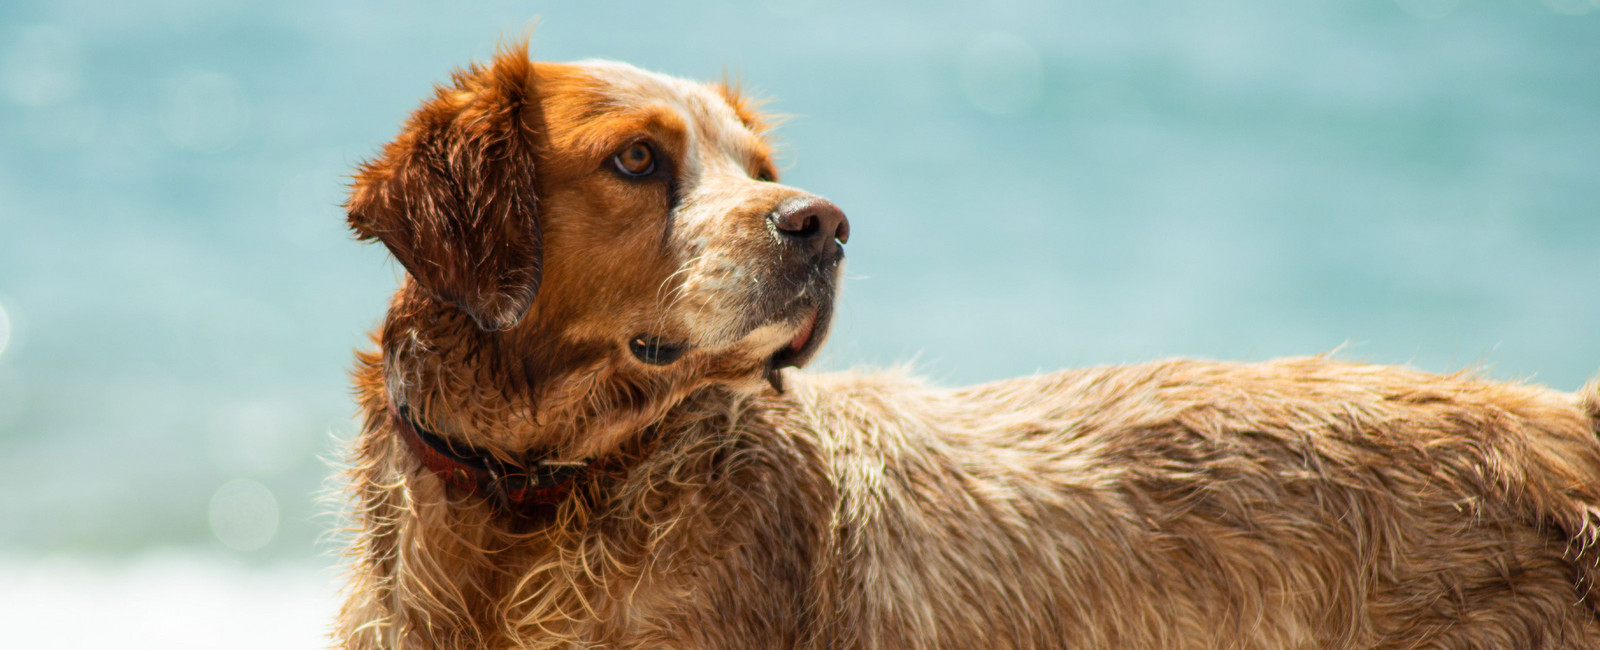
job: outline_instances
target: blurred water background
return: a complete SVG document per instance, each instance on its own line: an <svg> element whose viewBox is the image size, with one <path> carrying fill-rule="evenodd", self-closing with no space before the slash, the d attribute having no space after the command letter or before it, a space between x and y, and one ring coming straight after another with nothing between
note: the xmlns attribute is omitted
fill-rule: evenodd
<svg viewBox="0 0 1600 650"><path fill-rule="evenodd" d="M1064 367L1186 356L1251 359L1343 349L1344 357L1448 371L1481 363L1495 378L1528 378L1570 391L1600 369L1600 0L1099 1L986 3L799 0L758 3L489 2L485 3L12 0L0 5L0 621L34 648L154 644L160 647L309 647L333 612L336 506L317 502L355 425L346 369L401 273L380 247L357 245L341 225L345 174L395 134L400 120L455 66L483 58L541 18L531 48L536 59L615 58L676 75L713 79L729 69L792 119L781 129L785 181L834 199L853 220L847 283L838 327L822 363L834 368L908 361L939 383L960 384Z"/></svg>

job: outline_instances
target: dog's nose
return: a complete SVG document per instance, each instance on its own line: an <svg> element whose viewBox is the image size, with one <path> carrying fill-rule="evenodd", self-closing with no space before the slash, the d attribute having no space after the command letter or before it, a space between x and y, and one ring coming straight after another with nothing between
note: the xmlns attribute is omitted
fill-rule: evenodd
<svg viewBox="0 0 1600 650"><path fill-rule="evenodd" d="M849 235L849 223L843 211L829 200L810 195L799 195L785 199L770 213L769 218L780 240L807 247L814 253L823 253L835 239L841 244L847 243Z"/></svg>

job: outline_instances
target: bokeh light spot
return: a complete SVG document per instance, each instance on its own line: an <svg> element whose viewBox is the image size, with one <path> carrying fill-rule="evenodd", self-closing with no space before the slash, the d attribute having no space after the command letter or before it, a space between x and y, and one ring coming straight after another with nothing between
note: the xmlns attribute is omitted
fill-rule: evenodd
<svg viewBox="0 0 1600 650"><path fill-rule="evenodd" d="M25 106L38 107L56 104L72 97L80 89L83 63L78 39L69 32L49 26L37 26L26 29L16 37L0 62L0 91L13 102Z"/></svg>
<svg viewBox="0 0 1600 650"><path fill-rule="evenodd" d="M170 84L164 98L160 118L162 132L173 145L185 150L201 153L216 153L226 150L235 144L244 131L248 118L248 102L238 82L230 76L209 72L198 72L181 77Z"/></svg>
<svg viewBox="0 0 1600 650"><path fill-rule="evenodd" d="M959 64L959 73L962 90L969 101L980 110L995 116L1010 116L1024 113L1036 104L1041 94L1043 78L1043 65L1036 48L1029 42L1014 34L1003 32L988 32L980 35L971 41L962 54Z"/></svg>
<svg viewBox="0 0 1600 650"><path fill-rule="evenodd" d="M209 507L209 520L212 531L218 540L230 548L241 551L255 550L266 546L276 535L279 524L279 509L275 496L267 487L252 479L235 479L219 487L213 495Z"/></svg>

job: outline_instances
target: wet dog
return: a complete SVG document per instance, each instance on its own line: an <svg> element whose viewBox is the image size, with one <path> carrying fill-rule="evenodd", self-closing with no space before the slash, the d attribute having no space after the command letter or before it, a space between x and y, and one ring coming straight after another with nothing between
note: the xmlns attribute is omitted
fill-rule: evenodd
<svg viewBox="0 0 1600 650"><path fill-rule="evenodd" d="M733 87L674 79L613 62L535 63L514 49L459 72L412 115L397 138L357 172L346 208L354 232L385 245L408 272L369 351L360 353L354 373L365 420L349 475L355 507L350 581L335 637L346 648L692 647L697 648L1600 648L1595 540L1600 537L1600 388L1578 393L1312 358L1245 364L1181 361L1069 371L949 391L894 373L798 374L827 336L850 224L839 206L779 182L761 113Z"/></svg>

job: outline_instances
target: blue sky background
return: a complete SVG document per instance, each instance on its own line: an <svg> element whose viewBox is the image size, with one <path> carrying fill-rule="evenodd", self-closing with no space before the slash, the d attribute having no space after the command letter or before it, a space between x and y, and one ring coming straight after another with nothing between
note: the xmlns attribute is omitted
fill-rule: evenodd
<svg viewBox="0 0 1600 650"><path fill-rule="evenodd" d="M1345 357L1445 371L1486 363L1491 374L1573 389L1600 368L1600 0L1415 0L940 3L815 0L764 3L163 1L132 3L15 0L0 5L0 554L25 564L86 556L113 563L173 553L326 566L333 561L317 537L337 522L314 500L355 425L346 371L401 273L379 247L358 245L344 230L339 206L350 169L385 143L434 83L540 20L531 48L538 59L614 58L675 75L713 79L730 69L792 119L780 132L786 182L830 197L851 215L852 235L840 321L822 363L833 368L908 362L941 384L961 384L1064 367L1186 356L1251 359L1343 349Z"/></svg>

